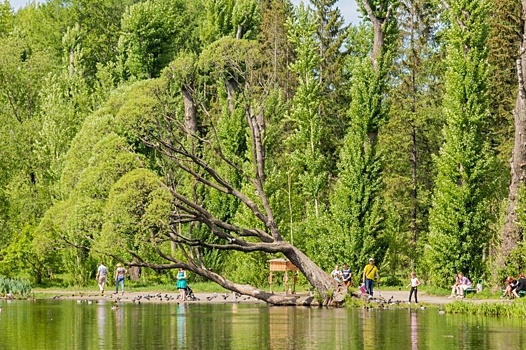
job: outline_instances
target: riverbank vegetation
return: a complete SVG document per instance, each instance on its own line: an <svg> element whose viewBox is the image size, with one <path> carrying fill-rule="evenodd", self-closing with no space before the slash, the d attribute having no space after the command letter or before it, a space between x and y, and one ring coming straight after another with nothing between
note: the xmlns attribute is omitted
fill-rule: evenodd
<svg viewBox="0 0 526 350"><path fill-rule="evenodd" d="M30 282L27 280L11 278L7 278L0 275L0 297L15 298L27 297L31 292L32 288Z"/></svg>
<svg viewBox="0 0 526 350"><path fill-rule="evenodd" d="M444 305L444 310L446 313L457 314L482 315L483 316L498 316L512 318L522 318L526 316L526 302L522 299L518 299L510 303L486 302L480 303L455 302Z"/></svg>
<svg viewBox="0 0 526 350"><path fill-rule="evenodd" d="M413 269L424 283L448 289L459 270L473 281L484 279L490 286L498 286L507 274L517 275L525 267L523 237L526 152L521 137L526 131L526 93L523 85L526 63L522 14L526 5L509 0L463 0L429 1L359 0L362 22L345 24L335 0L318 1L295 7L287 0L51 0L14 11L6 0L0 4L0 256L0 274L10 277L28 277L34 285L87 286L93 279L100 260L111 268L118 262L126 264L131 279L139 284L173 279L172 268L185 267L192 283L211 281L227 289L269 300L261 288L268 284L269 259L286 257L300 270L299 283L315 289L323 299L342 299L328 273L336 263L348 263L356 286L368 257L374 257L388 285L405 285ZM293 299L273 299L272 303L294 303Z"/></svg>

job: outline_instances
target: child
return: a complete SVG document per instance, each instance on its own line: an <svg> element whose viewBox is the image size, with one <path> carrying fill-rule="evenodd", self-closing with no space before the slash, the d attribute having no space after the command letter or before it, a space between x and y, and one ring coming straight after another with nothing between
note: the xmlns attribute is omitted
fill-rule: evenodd
<svg viewBox="0 0 526 350"><path fill-rule="evenodd" d="M414 292L415 304L418 304L417 295L417 289L418 285L420 285L419 279L416 277L416 273L413 272L412 271L409 285L406 287L410 287L409 302L410 303L411 303L411 299Z"/></svg>
<svg viewBox="0 0 526 350"><path fill-rule="evenodd" d="M335 265L335 267L333 271L332 270L331 275L338 284L338 285L342 285L341 284L343 280L343 276L342 273L339 269L339 266L337 265Z"/></svg>
<svg viewBox="0 0 526 350"><path fill-rule="evenodd" d="M347 287L348 287L351 285L352 273L350 269L348 267L347 263L344 263L341 271L344 285Z"/></svg>

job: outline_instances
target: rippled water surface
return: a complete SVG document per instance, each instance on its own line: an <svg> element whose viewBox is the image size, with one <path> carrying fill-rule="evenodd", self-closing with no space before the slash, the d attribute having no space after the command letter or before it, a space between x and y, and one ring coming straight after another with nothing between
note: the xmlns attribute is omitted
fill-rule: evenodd
<svg viewBox="0 0 526 350"><path fill-rule="evenodd" d="M526 324L524 320L439 314L438 309L411 309L371 310L351 308L336 309L292 307L271 307L261 304L140 304L127 303L114 311L110 302L89 304L72 301L41 300L36 302L18 301L10 302L0 301L0 350L37 349L69 350L74 349L135 349L139 350L156 349L221 349L299 349L303 350L364 349L526 349Z"/></svg>

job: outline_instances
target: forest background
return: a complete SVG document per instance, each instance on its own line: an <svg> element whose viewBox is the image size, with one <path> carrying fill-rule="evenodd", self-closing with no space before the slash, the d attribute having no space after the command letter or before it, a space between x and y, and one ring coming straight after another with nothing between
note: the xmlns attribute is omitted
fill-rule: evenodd
<svg viewBox="0 0 526 350"><path fill-rule="evenodd" d="M357 279L368 258L374 257L387 284L405 283L410 271L416 271L423 281L441 287L449 286L457 270L496 286L508 274L517 275L524 267L523 225L526 199L521 196L523 177L512 170L518 153L526 154L522 141L516 148L518 128L514 117L521 114L521 61L524 18L521 4L510 0L399 0L359 0L363 23L346 26L334 0L311 0L309 7L292 5L288 0L54 0L13 10L6 0L0 6L0 276L29 278L36 284L86 285L94 276L99 260L132 265L132 277L146 281L172 280L174 266L203 267L192 279L207 278L210 271L228 279L256 286L267 285L268 259L284 257L261 232L267 230L300 250L326 272L336 264L348 263ZM382 52L375 57L376 22L382 23ZM254 152L254 139L264 145L264 152ZM266 216L254 208L264 206ZM246 175L253 171L257 181Z"/></svg>

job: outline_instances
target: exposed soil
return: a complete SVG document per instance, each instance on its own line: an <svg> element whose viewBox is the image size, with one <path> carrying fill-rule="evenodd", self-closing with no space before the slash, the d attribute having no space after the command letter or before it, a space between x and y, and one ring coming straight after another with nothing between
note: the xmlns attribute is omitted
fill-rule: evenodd
<svg viewBox="0 0 526 350"><path fill-rule="evenodd" d="M146 291L138 292L133 291L116 294L113 292L107 292L103 295L95 291L91 293L87 292L78 292L54 290L38 290L38 294L44 294L43 298L61 300L74 300L91 303L95 302L132 303L176 303L180 302L177 291L171 292ZM264 303L254 298L229 292L227 293L195 293L194 298L185 301L191 303ZM431 295L419 290L418 300L419 304L436 305L440 305L461 300L467 302L473 302L477 303L488 302L510 302L506 299L478 299L474 294L465 299L451 298L444 296L437 296ZM377 288L374 293L375 300L386 301L393 303L407 303L409 294L409 291L400 291L384 290ZM304 298L309 297L306 293L300 293L297 297Z"/></svg>

